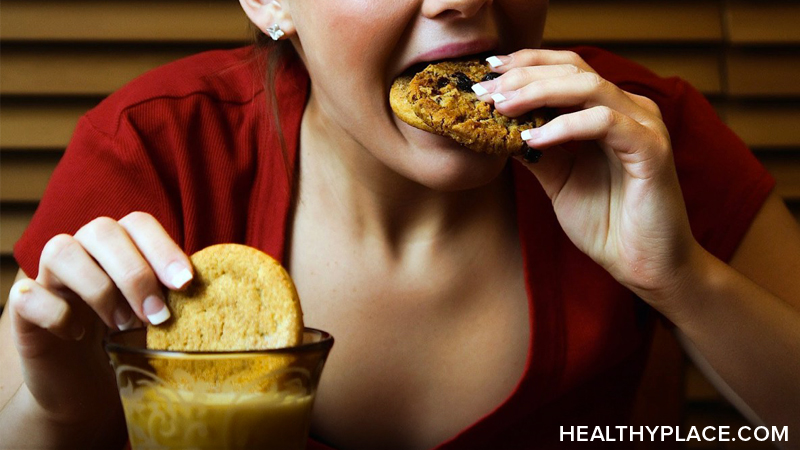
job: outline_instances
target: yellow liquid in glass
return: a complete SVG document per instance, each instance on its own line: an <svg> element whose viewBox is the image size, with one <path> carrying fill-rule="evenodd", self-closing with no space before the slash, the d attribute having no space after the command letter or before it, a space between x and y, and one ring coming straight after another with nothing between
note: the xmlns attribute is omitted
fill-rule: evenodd
<svg viewBox="0 0 800 450"><path fill-rule="evenodd" d="M153 386L139 388L122 396L126 419L132 450L179 449L237 450L242 449L299 450L306 448L313 399L311 395L275 392L265 393L196 393Z"/></svg>

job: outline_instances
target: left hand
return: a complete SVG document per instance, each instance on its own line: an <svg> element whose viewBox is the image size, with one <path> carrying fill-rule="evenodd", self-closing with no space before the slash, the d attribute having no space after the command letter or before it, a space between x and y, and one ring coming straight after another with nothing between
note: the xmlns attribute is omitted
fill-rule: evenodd
<svg viewBox="0 0 800 450"><path fill-rule="evenodd" d="M657 105L650 99L624 91L601 77L575 53L566 51L522 50L500 58L505 63L495 70L503 75L481 85L489 91L481 100L492 101L492 94L501 93L507 100L494 102L498 112L513 117L541 107L564 108L568 111L532 132L528 145L545 153L537 164L523 162L535 175L552 201L560 224L574 244L613 275L618 280L647 301L655 304L677 289L698 244L692 236L674 164L669 135ZM579 147L568 150L559 145L580 140Z"/></svg>

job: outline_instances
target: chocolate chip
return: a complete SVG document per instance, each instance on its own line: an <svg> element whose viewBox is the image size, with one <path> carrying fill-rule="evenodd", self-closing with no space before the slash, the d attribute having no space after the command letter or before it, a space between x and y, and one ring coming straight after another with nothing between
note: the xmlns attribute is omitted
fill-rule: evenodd
<svg viewBox="0 0 800 450"><path fill-rule="evenodd" d="M448 85L449 81L450 82L449 78L444 77L440 77L437 81L437 88L441 89Z"/></svg>
<svg viewBox="0 0 800 450"><path fill-rule="evenodd" d="M471 87L476 83L462 72L457 72L452 75L456 81L457 88L461 91L468 92L472 92Z"/></svg>
<svg viewBox="0 0 800 450"><path fill-rule="evenodd" d="M537 163L543 155L541 151L529 147L524 151L523 160L529 163Z"/></svg>
<svg viewBox="0 0 800 450"><path fill-rule="evenodd" d="M481 81L489 81L494 79L500 76L500 73L490 72L483 77Z"/></svg>

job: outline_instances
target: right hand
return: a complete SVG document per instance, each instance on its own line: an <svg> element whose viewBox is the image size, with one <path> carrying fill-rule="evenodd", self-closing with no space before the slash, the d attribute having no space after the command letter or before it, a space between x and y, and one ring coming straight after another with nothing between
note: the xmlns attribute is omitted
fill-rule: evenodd
<svg viewBox="0 0 800 450"><path fill-rule="evenodd" d="M119 412L119 400L113 371L102 346L102 340L109 329L124 329L148 323L158 324L169 318L161 283L171 289L182 289L192 278L192 267L189 259L153 216L135 211L118 221L105 217L97 218L81 228L74 236L64 234L53 237L43 249L37 279L20 279L12 287L7 308L11 316L13 340L20 358L24 383L17 395L30 395L39 408L38 415L57 424L90 424L94 427L106 420L112 408Z"/></svg>

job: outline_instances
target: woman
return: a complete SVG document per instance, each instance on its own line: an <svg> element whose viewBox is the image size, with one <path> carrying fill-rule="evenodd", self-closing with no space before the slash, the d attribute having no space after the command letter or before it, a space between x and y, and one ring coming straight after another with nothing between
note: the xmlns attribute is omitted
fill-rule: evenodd
<svg viewBox="0 0 800 450"><path fill-rule="evenodd" d="M787 426L800 415L800 286L793 275L800 266L800 231L772 189L773 181L693 90L676 80L662 80L615 56L586 48L573 52L535 50L540 44L548 2L539 0L275 1L240 0L255 27L283 41L254 63L249 50L208 53L173 64L133 82L84 117L16 254L22 269L0 326L3 349L1 440L8 446L110 447L124 442L124 425L113 379L99 343L106 330L167 320L161 287L181 289L193 276L186 254L216 242L239 240L281 258L298 286L307 325L329 330L337 339L317 400L312 435L333 448L545 448L559 445L559 425L625 425L655 311L673 323L687 351L713 371L755 421ZM481 84L499 111L512 117L543 106L561 108L561 115L531 135L527 145L544 153L539 162L483 156L400 122L387 103L390 81L415 63L486 53L497 55L499 78ZM274 74L262 89L264 65Z"/></svg>

